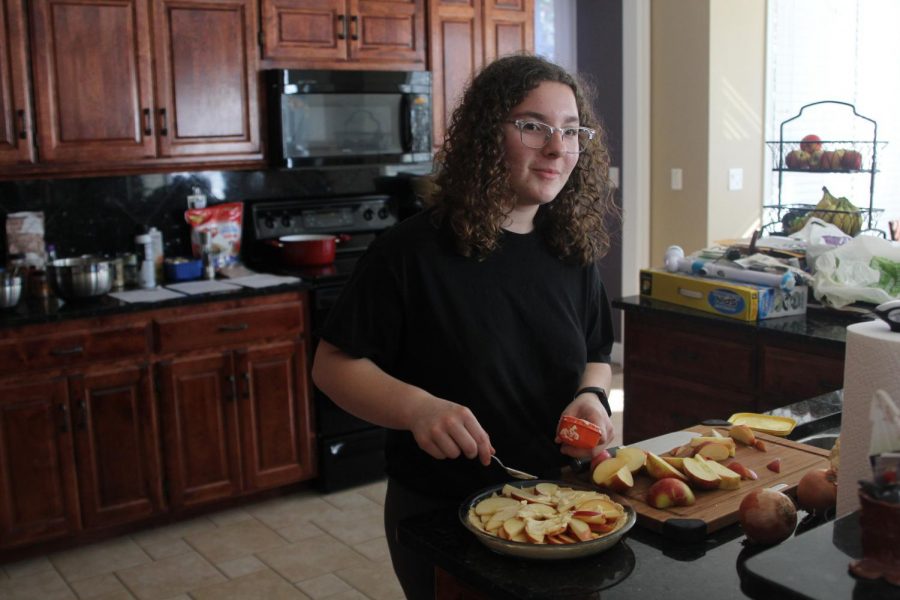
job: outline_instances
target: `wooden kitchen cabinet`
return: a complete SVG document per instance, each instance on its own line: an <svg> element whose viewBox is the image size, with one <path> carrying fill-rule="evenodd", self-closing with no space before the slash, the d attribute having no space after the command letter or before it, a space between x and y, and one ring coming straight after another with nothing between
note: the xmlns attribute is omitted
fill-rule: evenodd
<svg viewBox="0 0 900 600"><path fill-rule="evenodd" d="M737 412L762 412L840 389L843 385L844 343L830 339L781 334L776 327L770 329L751 323L729 322L720 318L688 315L684 312L637 308L626 302L617 301L616 306L625 309L625 328L623 377L625 404L623 419L623 443L631 443L694 425L705 419L725 419ZM829 325L837 330L845 330L846 324ZM790 331L789 321L794 317L787 317L785 328Z"/></svg>
<svg viewBox="0 0 900 600"><path fill-rule="evenodd" d="M257 70L256 1L250 0L36 0L30 3L33 36L31 58L33 67L37 146L41 163L49 166L76 165L82 172L95 165L98 170L129 164L137 166L165 165L191 161L209 162L261 159Z"/></svg>
<svg viewBox="0 0 900 600"><path fill-rule="evenodd" d="M20 359L3 361L5 378L0 379L0 478L6 491L0 498L0 547L9 547L67 536L84 528L95 529L130 522L155 515L164 508L160 473L157 422L147 353L149 349L146 323L120 324L105 328L97 322L98 332L77 323L53 328L35 327L0 341L0 356ZM135 362L121 362L130 355ZM143 348L143 363L137 362Z"/></svg>
<svg viewBox="0 0 900 600"><path fill-rule="evenodd" d="M32 121L30 82L28 74L27 27L22 0L3 0L0 10L0 166L33 163L35 159L34 145L31 139Z"/></svg>
<svg viewBox="0 0 900 600"><path fill-rule="evenodd" d="M187 509L221 499L309 479L315 475L313 430L308 395L306 342L303 336L303 317L307 307L300 301L262 305L246 304L209 311L199 318L186 314L158 319L156 324L160 354L174 354L160 362L160 386L170 499L173 509Z"/></svg>
<svg viewBox="0 0 900 600"><path fill-rule="evenodd" d="M433 119L433 139L436 147L441 146L453 111L467 83L482 66L500 56L523 51L534 52L534 0L429 0L429 68L433 75L434 114Z"/></svg>
<svg viewBox="0 0 900 600"><path fill-rule="evenodd" d="M425 68L425 0L261 0L263 35L263 58L279 61L293 61L298 68L319 69L379 69L412 70Z"/></svg>

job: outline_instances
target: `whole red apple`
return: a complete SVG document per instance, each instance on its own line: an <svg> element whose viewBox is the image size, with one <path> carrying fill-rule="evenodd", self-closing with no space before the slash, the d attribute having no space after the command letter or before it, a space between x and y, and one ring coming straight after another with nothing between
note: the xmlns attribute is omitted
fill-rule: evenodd
<svg viewBox="0 0 900 600"><path fill-rule="evenodd" d="M814 134L808 134L802 138L800 148L804 151L808 153L812 153L822 149L821 141L820 137Z"/></svg>
<svg viewBox="0 0 900 600"><path fill-rule="evenodd" d="M794 170L809 169L810 154L802 150L794 150L787 154L785 160L786 166L790 169Z"/></svg>
<svg viewBox="0 0 900 600"><path fill-rule="evenodd" d="M739 517L741 525L749 541L764 545L776 544L788 538L793 533L797 523L797 516L796 509L791 499L781 492L768 488L762 488L750 491L742 500L739 507Z"/></svg>
<svg viewBox="0 0 900 600"><path fill-rule="evenodd" d="M845 169L852 170L861 170L862 158L861 153L855 150L848 150L843 154L842 165Z"/></svg>

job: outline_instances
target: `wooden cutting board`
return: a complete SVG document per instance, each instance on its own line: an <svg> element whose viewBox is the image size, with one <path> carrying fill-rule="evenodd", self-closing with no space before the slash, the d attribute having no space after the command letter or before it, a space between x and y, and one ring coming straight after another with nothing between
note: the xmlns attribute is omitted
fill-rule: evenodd
<svg viewBox="0 0 900 600"><path fill-rule="evenodd" d="M635 486L623 495L609 494L634 507L638 517L638 524L676 539L697 540L704 538L707 534L737 522L740 502L748 492L756 488L771 487L778 484L788 484L781 491L793 497L798 482L807 471L814 467L829 467L829 451L766 434L755 432L756 437L765 441L768 449L765 453L737 442L736 457L721 462L726 464L734 459L757 473L758 480L742 480L738 489L730 490L694 490L696 502L690 506L656 509L645 502L646 489L655 481L645 473L635 474ZM727 437L727 427L711 427L699 425L685 429L706 436L711 435L714 428ZM781 458L781 472L776 474L765 466L777 458Z"/></svg>

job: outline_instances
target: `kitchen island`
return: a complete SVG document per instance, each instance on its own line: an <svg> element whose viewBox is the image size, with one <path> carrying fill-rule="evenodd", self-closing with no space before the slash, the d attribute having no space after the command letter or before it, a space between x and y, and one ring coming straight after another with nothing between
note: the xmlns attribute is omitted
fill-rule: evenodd
<svg viewBox="0 0 900 600"><path fill-rule="evenodd" d="M785 592L783 588L772 587L764 577L746 573L742 565L751 557L768 558L765 565L787 580L796 579L797 558L786 554L780 570L767 553L804 541L804 535L820 537L830 533L835 521L822 522L799 511L801 522L795 535L781 545L767 549L745 545L741 526L735 524L714 532L700 542L676 541L637 525L617 544L607 551L590 557L560 561L535 561L499 555L486 548L464 529L455 510L444 510L410 519L400 525L400 540L435 564L438 580L437 598L504 599L515 600L575 598L647 598L686 597L708 599L750 597L786 597L772 592ZM842 394L838 391L779 409L771 413L796 418L798 425L789 437L798 441L839 427ZM855 598L896 598L896 590L883 582L857 581L844 571L831 568L829 575L833 591L853 589ZM805 565L816 564L817 552L834 563L833 549L827 544L804 545L810 554L801 563ZM809 588L819 594L824 589L826 595L813 598L843 598L851 595L827 595L829 583L820 583ZM859 553L858 540L848 539L846 545L851 555ZM848 535L853 536L853 519L851 515ZM820 579L813 570L810 581Z"/></svg>
<svg viewBox="0 0 900 600"><path fill-rule="evenodd" d="M847 325L871 318L863 314L809 307L806 314L751 322L740 321L641 296L633 296L615 300L612 306L623 310L625 318L624 339L623 384L626 401L623 419L623 443L630 443L687 427L709 418L726 419L736 412L764 412L843 388L844 353Z"/></svg>

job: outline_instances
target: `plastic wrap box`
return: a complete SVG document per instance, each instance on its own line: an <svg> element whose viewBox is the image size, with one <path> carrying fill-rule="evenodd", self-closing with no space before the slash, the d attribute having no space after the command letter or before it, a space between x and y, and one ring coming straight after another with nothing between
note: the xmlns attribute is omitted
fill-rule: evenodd
<svg viewBox="0 0 900 600"><path fill-rule="evenodd" d="M654 269L642 269L640 273L640 295L725 317L746 321L750 321L805 314L806 310L808 290L807 286L798 286L789 291L775 288L728 280L703 277Z"/></svg>

